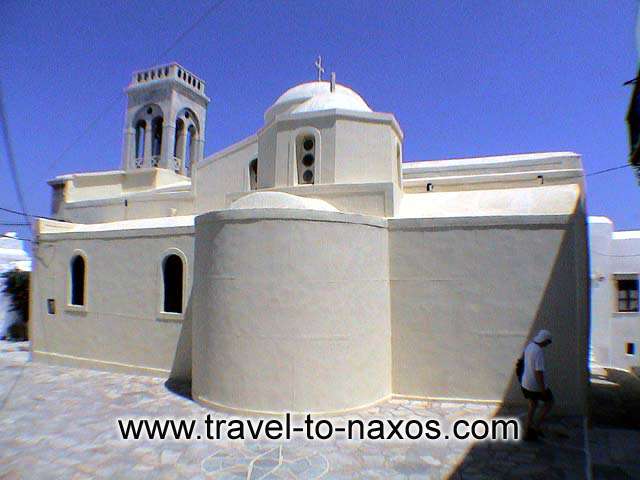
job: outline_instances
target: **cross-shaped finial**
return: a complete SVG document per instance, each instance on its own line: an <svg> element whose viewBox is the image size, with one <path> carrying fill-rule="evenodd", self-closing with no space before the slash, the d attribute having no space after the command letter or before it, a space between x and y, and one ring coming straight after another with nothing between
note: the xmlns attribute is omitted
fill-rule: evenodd
<svg viewBox="0 0 640 480"><path fill-rule="evenodd" d="M315 63L315 67L317 68L318 72L318 80L319 82L322 81L322 75L324 72L325 71L322 65L322 57L319 55Z"/></svg>

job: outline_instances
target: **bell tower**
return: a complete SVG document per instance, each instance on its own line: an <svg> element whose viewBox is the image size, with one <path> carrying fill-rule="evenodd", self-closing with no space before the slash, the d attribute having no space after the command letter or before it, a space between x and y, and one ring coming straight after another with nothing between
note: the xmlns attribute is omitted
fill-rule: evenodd
<svg viewBox="0 0 640 480"><path fill-rule="evenodd" d="M164 168L186 176L190 176L192 167L203 158L203 152L205 136L206 109L210 100L205 94L205 82L176 63L133 72L132 81L126 89L128 100L125 118L122 169L127 171L146 168Z"/></svg>

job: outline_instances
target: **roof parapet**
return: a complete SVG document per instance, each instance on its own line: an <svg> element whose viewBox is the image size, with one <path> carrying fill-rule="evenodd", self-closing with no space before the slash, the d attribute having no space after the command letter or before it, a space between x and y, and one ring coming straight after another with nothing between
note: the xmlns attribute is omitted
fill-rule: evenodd
<svg viewBox="0 0 640 480"><path fill-rule="evenodd" d="M203 96L205 95L205 82L201 79L177 63L173 63L157 66L147 69L136 71L132 74L132 79L126 90L139 86L150 83L169 79L177 81Z"/></svg>

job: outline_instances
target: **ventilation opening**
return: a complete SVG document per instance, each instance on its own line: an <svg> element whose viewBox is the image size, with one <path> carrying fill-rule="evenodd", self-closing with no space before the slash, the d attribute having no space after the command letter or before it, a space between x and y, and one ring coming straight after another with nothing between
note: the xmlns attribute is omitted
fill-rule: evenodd
<svg viewBox="0 0 640 480"><path fill-rule="evenodd" d="M252 160L249 164L249 176L250 190L257 190L258 186L258 158Z"/></svg>
<svg viewBox="0 0 640 480"><path fill-rule="evenodd" d="M635 343L626 343L626 354L629 355L635 355Z"/></svg>
<svg viewBox="0 0 640 480"><path fill-rule="evenodd" d="M299 137L296 146L297 169L298 175L298 184L315 184L315 178L316 148L316 142L314 136L309 135Z"/></svg>

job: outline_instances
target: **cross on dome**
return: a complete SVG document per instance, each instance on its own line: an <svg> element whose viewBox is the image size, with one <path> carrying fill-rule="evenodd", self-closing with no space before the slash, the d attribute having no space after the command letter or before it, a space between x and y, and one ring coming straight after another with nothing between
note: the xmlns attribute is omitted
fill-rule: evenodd
<svg viewBox="0 0 640 480"><path fill-rule="evenodd" d="M319 55L314 65L318 71L318 82L322 81L322 75L325 71L322 65L322 57Z"/></svg>

